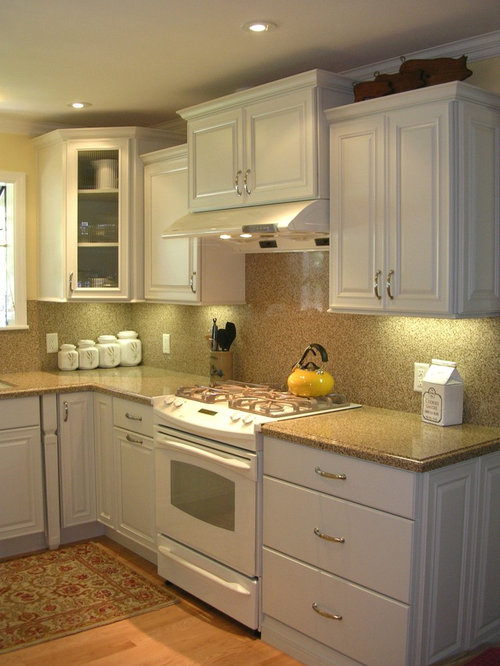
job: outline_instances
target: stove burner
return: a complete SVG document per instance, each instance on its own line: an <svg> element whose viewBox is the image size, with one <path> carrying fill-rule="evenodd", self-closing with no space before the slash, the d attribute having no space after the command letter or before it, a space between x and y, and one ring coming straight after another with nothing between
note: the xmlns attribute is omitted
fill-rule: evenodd
<svg viewBox="0 0 500 666"><path fill-rule="evenodd" d="M182 387L177 390L177 395L186 398L206 403L227 402L229 408L263 415L270 417L277 417L296 414L312 413L327 409L344 406L348 404L344 396L337 394L309 398L296 396L275 386L268 384L247 384L240 382L227 382L206 387L201 385Z"/></svg>

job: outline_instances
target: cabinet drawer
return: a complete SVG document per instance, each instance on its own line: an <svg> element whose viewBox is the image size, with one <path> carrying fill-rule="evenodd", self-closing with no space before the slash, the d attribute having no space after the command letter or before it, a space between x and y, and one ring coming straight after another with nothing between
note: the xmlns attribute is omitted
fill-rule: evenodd
<svg viewBox="0 0 500 666"><path fill-rule="evenodd" d="M263 560L263 613L270 616L320 642L362 663L372 666L385 666L405 663L409 612L408 606L326 573L268 549L264 547ZM342 619L332 619L324 616L314 610L313 603L318 611L340 616Z"/></svg>
<svg viewBox="0 0 500 666"><path fill-rule="evenodd" d="M40 425L40 405L38 396L31 396L29 397L0 400L0 425L1 429L6 429L30 426Z"/></svg>
<svg viewBox="0 0 500 666"><path fill-rule="evenodd" d="M113 419L114 425L135 432L145 435L149 437L153 437L153 409L151 405L126 400L118 398L113 398Z"/></svg>
<svg viewBox="0 0 500 666"><path fill-rule="evenodd" d="M269 476L280 478L318 491L396 514L411 519L414 513L415 474L413 473L375 463L316 449L287 441L265 437L264 442L264 473Z"/></svg>
<svg viewBox="0 0 500 666"><path fill-rule="evenodd" d="M405 602L409 601L411 552L412 548L413 521L290 484L283 481L264 477L264 544L318 567ZM333 542L332 538L344 540ZM279 507L287 507L285 512Z"/></svg>

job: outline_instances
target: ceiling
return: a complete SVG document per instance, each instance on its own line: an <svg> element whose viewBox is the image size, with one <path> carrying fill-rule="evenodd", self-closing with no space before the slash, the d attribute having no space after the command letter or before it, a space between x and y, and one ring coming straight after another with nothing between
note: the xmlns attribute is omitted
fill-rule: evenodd
<svg viewBox="0 0 500 666"><path fill-rule="evenodd" d="M500 29L500 0L332 0L10 0L2 3L0 53L3 71L0 81L0 115L39 123L52 123L59 126L155 125L175 118L178 109L249 87L314 68L322 68L336 73L491 32ZM245 33L240 26L253 19L269 20L277 24L277 29L261 34ZM76 100L90 102L92 106L79 112L67 105Z"/></svg>

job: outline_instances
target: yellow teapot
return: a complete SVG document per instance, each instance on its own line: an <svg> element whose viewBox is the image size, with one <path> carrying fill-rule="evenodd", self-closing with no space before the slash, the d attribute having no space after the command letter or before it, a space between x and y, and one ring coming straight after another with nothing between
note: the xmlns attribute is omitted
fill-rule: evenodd
<svg viewBox="0 0 500 666"><path fill-rule="evenodd" d="M329 394L333 390L334 384L334 380L331 374L330 374L311 360L305 361L309 353L316 355L316 350L320 353L322 363L328 362L328 356L326 350L320 345L316 343L311 343L305 350L301 358L293 367L292 372L289 376L287 382L289 391L295 395L305 397L315 397Z"/></svg>

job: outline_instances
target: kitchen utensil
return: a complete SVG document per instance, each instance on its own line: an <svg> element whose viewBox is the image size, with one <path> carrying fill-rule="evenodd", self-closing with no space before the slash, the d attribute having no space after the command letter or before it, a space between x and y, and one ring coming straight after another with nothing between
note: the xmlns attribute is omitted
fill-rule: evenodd
<svg viewBox="0 0 500 666"><path fill-rule="evenodd" d="M213 322L211 336L211 351L217 351L218 349L217 336L218 329L216 324L217 320L217 318L213 318Z"/></svg>
<svg viewBox="0 0 500 666"><path fill-rule="evenodd" d="M293 371L288 378L287 382L288 388L294 395L305 397L312 397L326 395L332 391L334 384L334 380L332 376L322 368L312 361L306 361L307 356L311 353L315 356L317 351L319 352L323 363L328 362L328 356L326 350L322 346L317 343L311 343L305 350L300 359L293 367Z"/></svg>
<svg viewBox="0 0 500 666"><path fill-rule="evenodd" d="M227 322L225 327L226 335L227 350L229 350L236 336L236 329L235 324L231 322Z"/></svg>
<svg viewBox="0 0 500 666"><path fill-rule="evenodd" d="M223 351L227 351L229 350L227 330L225 329L218 329L217 334L217 343L219 348Z"/></svg>

